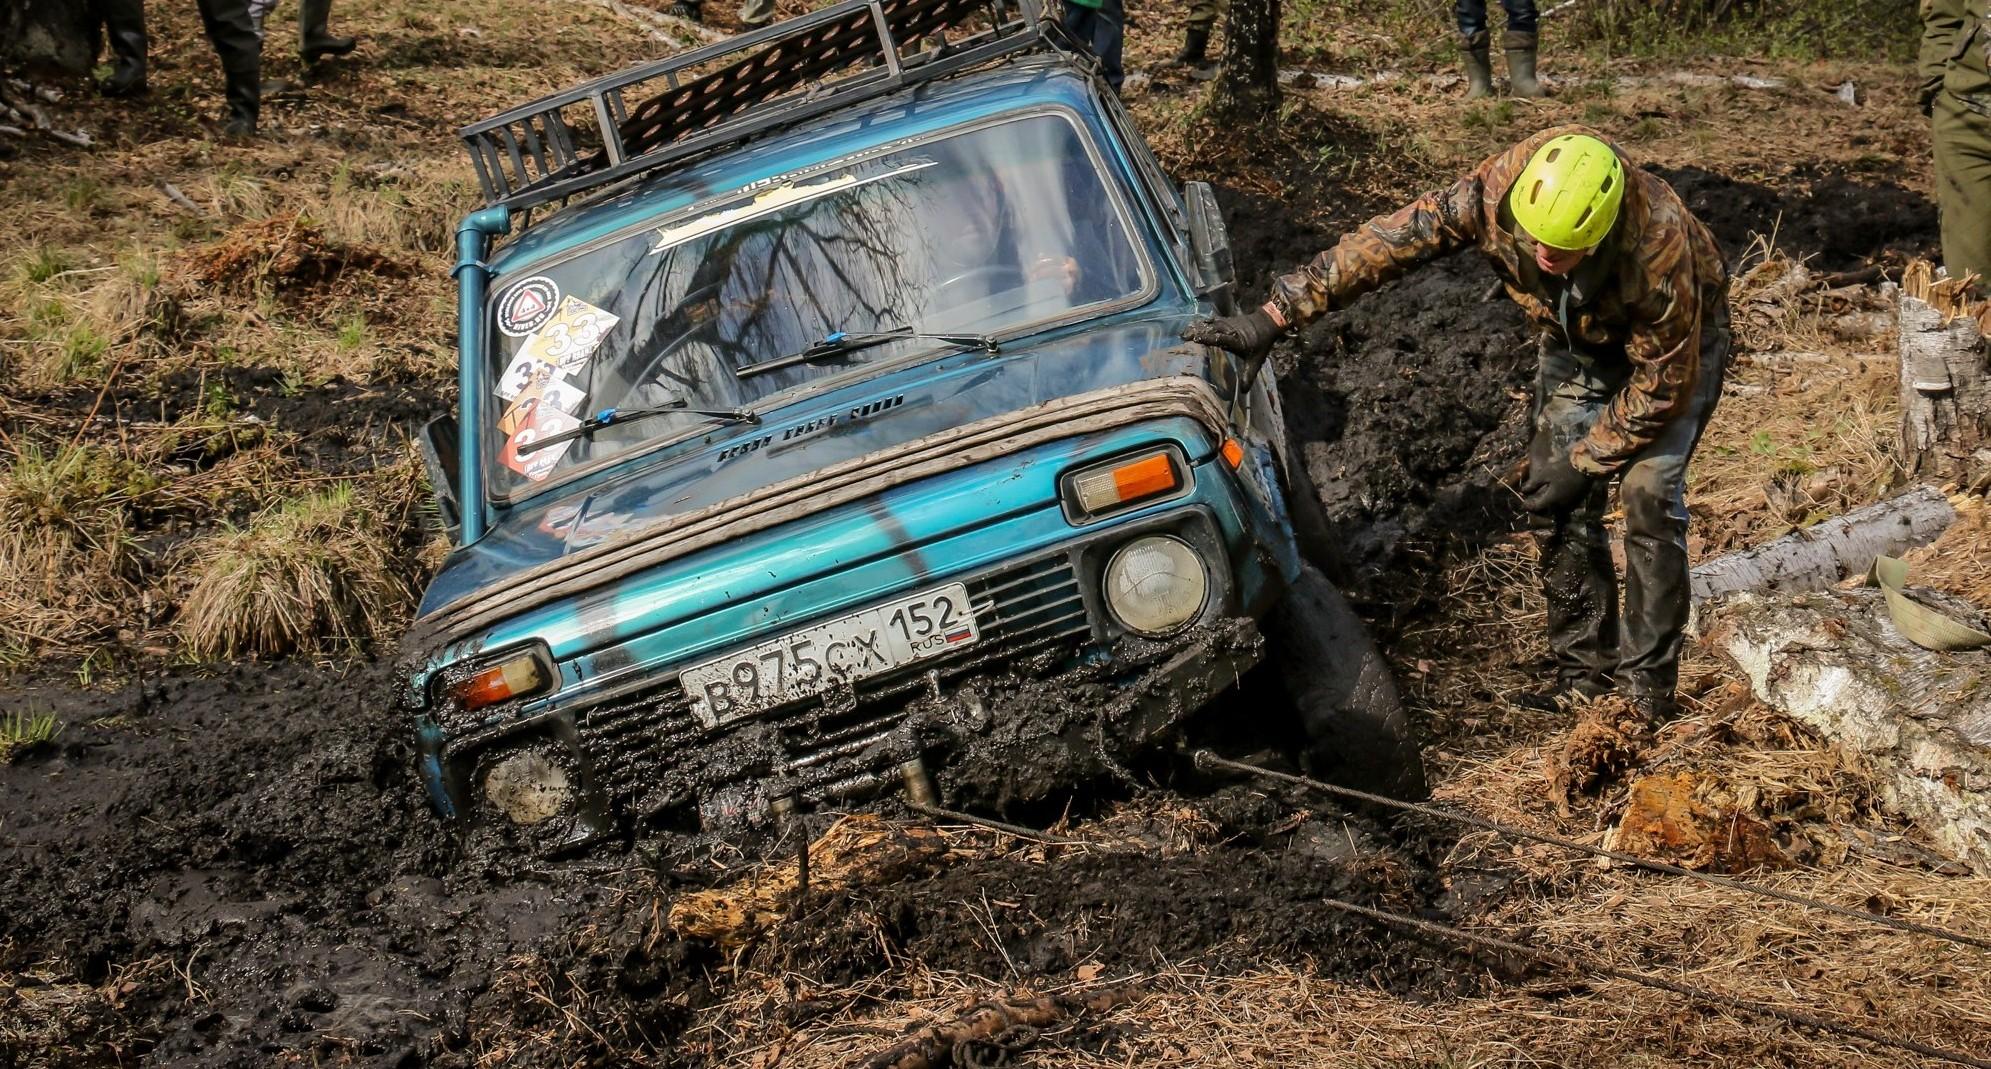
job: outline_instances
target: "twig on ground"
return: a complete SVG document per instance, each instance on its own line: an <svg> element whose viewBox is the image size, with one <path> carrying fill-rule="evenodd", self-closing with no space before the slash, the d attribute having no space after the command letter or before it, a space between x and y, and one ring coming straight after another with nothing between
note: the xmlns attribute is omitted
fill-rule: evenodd
<svg viewBox="0 0 1991 1069"><path fill-rule="evenodd" d="M207 214L201 207L189 198L172 183L162 181L156 184L158 189L171 201L176 205L197 216L203 216Z"/></svg>

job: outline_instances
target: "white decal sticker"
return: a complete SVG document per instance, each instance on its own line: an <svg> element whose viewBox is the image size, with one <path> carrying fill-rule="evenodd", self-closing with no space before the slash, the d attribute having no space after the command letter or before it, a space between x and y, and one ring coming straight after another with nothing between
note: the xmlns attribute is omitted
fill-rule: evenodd
<svg viewBox="0 0 1991 1069"><path fill-rule="evenodd" d="M516 356L500 377L495 392L500 399L510 401L529 391L537 392L553 379L557 369L552 365L538 360L522 352Z"/></svg>
<svg viewBox="0 0 1991 1069"><path fill-rule="evenodd" d="M582 390L562 379L549 377L523 390L512 402L500 418L498 426L501 432L510 435L530 421L533 412L542 406L550 406L566 415L577 415L587 397Z"/></svg>
<svg viewBox="0 0 1991 1069"><path fill-rule="evenodd" d="M496 319L500 331L509 337L523 337L533 332L554 315L560 300L560 292L556 282L545 276L534 276L515 284L502 295L498 303Z"/></svg>
<svg viewBox="0 0 1991 1069"><path fill-rule="evenodd" d="M620 321L618 317L575 297L569 296L562 300L556 314L533 333L520 350L520 355L559 367L563 373L573 373L583 369L605 336Z"/></svg>
<svg viewBox="0 0 1991 1069"><path fill-rule="evenodd" d="M545 405L537 405L523 425L511 435L502 450L501 459L505 466L532 481L543 481L549 476L573 443L573 439L521 454L520 449L540 439L571 430L579 425L579 420Z"/></svg>

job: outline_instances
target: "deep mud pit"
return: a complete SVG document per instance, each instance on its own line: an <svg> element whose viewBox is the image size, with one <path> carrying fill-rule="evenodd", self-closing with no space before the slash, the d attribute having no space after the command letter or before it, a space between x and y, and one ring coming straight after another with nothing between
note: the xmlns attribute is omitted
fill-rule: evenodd
<svg viewBox="0 0 1991 1069"><path fill-rule="evenodd" d="M0 810L8 814L0 891L0 967L29 981L0 995L0 1030L40 1036L40 1047L192 1065L264 1065L288 1057L355 1057L365 1064L467 1064L506 1033L565 1021L539 996L574 997L609 1053L619 1041L657 1044L711 997L726 961L717 949L676 938L657 921L674 890L719 878L711 853L686 842L654 841L576 862L551 863L461 848L433 818L409 770L411 752L383 699L385 671L370 665L339 674L296 667L242 668L215 678L166 677L105 695L39 689L29 694L72 725L57 741L0 768ZM1450 970L1317 902L1319 891L1394 908L1427 908L1441 894L1429 861L1443 844L1390 845L1388 829L1360 819L1294 822L1295 801L1231 787L1177 817L1195 820L1203 848L1163 860L1137 836L1054 859L987 856L883 888L815 897L795 922L752 950L758 961L826 979L880 978L905 958L1012 980L1060 978L1087 961L1113 967L1193 959L1215 969L1242 969L1267 956L1313 960L1321 972L1434 995L1457 988ZM994 901L993 935L966 914Z"/></svg>

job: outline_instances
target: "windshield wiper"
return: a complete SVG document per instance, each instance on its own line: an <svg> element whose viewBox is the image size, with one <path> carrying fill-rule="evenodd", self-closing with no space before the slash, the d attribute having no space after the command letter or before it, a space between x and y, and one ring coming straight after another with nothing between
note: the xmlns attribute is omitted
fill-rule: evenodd
<svg viewBox="0 0 1991 1069"><path fill-rule="evenodd" d="M705 409L689 407L687 402L680 401L660 406L629 409L605 408L586 418L574 428L538 439L518 447L517 453L522 456L572 439L588 436L605 427L622 424L657 415L678 412L702 416L725 423L742 423L757 425L762 421L758 414L738 409Z"/></svg>
<svg viewBox="0 0 1991 1069"><path fill-rule="evenodd" d="M800 352L736 368L735 373L738 378L745 379L815 361L831 359L854 352L902 340L913 339L931 340L958 347L980 349L989 353L1000 353L1000 343L992 336L984 334L927 333L915 331L910 326L884 332L855 332L837 331L829 334Z"/></svg>

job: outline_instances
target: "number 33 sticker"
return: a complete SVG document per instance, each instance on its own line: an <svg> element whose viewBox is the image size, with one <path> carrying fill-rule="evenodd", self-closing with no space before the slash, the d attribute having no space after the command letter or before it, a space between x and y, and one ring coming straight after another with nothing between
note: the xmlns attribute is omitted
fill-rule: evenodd
<svg viewBox="0 0 1991 1069"><path fill-rule="evenodd" d="M562 301L556 314L536 331L520 349L518 356L557 366L564 373L571 373L584 367L606 335L619 321L619 317L572 296L567 296Z"/></svg>

